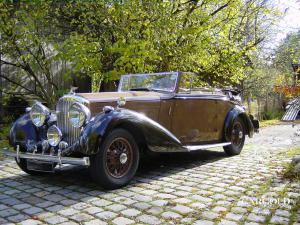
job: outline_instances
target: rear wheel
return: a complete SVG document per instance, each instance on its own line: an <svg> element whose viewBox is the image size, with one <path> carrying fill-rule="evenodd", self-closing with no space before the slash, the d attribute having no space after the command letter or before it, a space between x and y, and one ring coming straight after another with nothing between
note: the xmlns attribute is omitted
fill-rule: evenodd
<svg viewBox="0 0 300 225"><path fill-rule="evenodd" d="M223 148L227 155L231 156L240 154L241 151L244 145L245 139L245 129L243 121L242 122L241 118L237 118L233 123L231 131L230 142L231 140L231 145L225 146Z"/></svg>
<svg viewBox="0 0 300 225"><path fill-rule="evenodd" d="M105 188L109 189L113 189L121 187L129 183L135 174L137 170L139 162L139 151L138 146L132 135L126 130L122 129L115 129L106 137L104 141L101 145L97 154L91 157L91 163L90 170L92 178L98 183Z"/></svg>

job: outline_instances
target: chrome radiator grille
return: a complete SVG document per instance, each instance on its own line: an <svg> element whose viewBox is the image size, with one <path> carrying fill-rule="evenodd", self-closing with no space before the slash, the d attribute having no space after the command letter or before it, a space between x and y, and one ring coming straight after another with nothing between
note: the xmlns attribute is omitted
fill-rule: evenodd
<svg viewBox="0 0 300 225"><path fill-rule="evenodd" d="M72 95L68 95L59 99L59 100L56 107L57 117L57 124L58 128L62 131L63 136L62 140L67 142L70 145L74 144L79 137L81 132L81 128L74 128L71 124L69 120L68 115L69 108L74 102L78 102L82 103L86 105L87 101L83 98L79 96Z"/></svg>

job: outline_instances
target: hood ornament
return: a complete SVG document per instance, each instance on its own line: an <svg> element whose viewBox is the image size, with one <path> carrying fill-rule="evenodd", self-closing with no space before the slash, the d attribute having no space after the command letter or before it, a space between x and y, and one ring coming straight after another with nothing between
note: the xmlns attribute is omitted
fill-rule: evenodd
<svg viewBox="0 0 300 225"><path fill-rule="evenodd" d="M79 87L71 86L70 89L69 94L75 95L75 92L78 88Z"/></svg>

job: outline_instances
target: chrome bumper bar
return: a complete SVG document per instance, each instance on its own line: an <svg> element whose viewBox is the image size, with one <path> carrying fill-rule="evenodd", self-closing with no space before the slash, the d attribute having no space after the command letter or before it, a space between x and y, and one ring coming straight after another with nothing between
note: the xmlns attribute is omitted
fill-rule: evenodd
<svg viewBox="0 0 300 225"><path fill-rule="evenodd" d="M56 163L60 166L63 164L69 164L76 165L89 166L90 164L90 162L89 157L78 158L66 157L61 157L59 153L58 156L48 155L39 154L35 153L24 153L19 151L19 146L17 146L16 152L11 152L7 149L9 148L3 148L3 152L6 156L10 157L14 157L18 161L22 158L27 159L31 159L43 161L47 162L51 162Z"/></svg>

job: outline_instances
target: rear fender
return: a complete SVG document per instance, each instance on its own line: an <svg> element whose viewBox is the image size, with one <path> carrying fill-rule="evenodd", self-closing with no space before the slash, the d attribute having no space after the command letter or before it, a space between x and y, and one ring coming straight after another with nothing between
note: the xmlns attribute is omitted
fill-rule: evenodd
<svg viewBox="0 0 300 225"><path fill-rule="evenodd" d="M248 115L245 111L241 106L235 105L228 113L225 119L224 128L224 137L225 141L229 141L231 140L230 136L233 123L236 118L240 117L244 123L246 131L246 135L247 133L249 137L253 137L254 131L254 129L251 121Z"/></svg>

